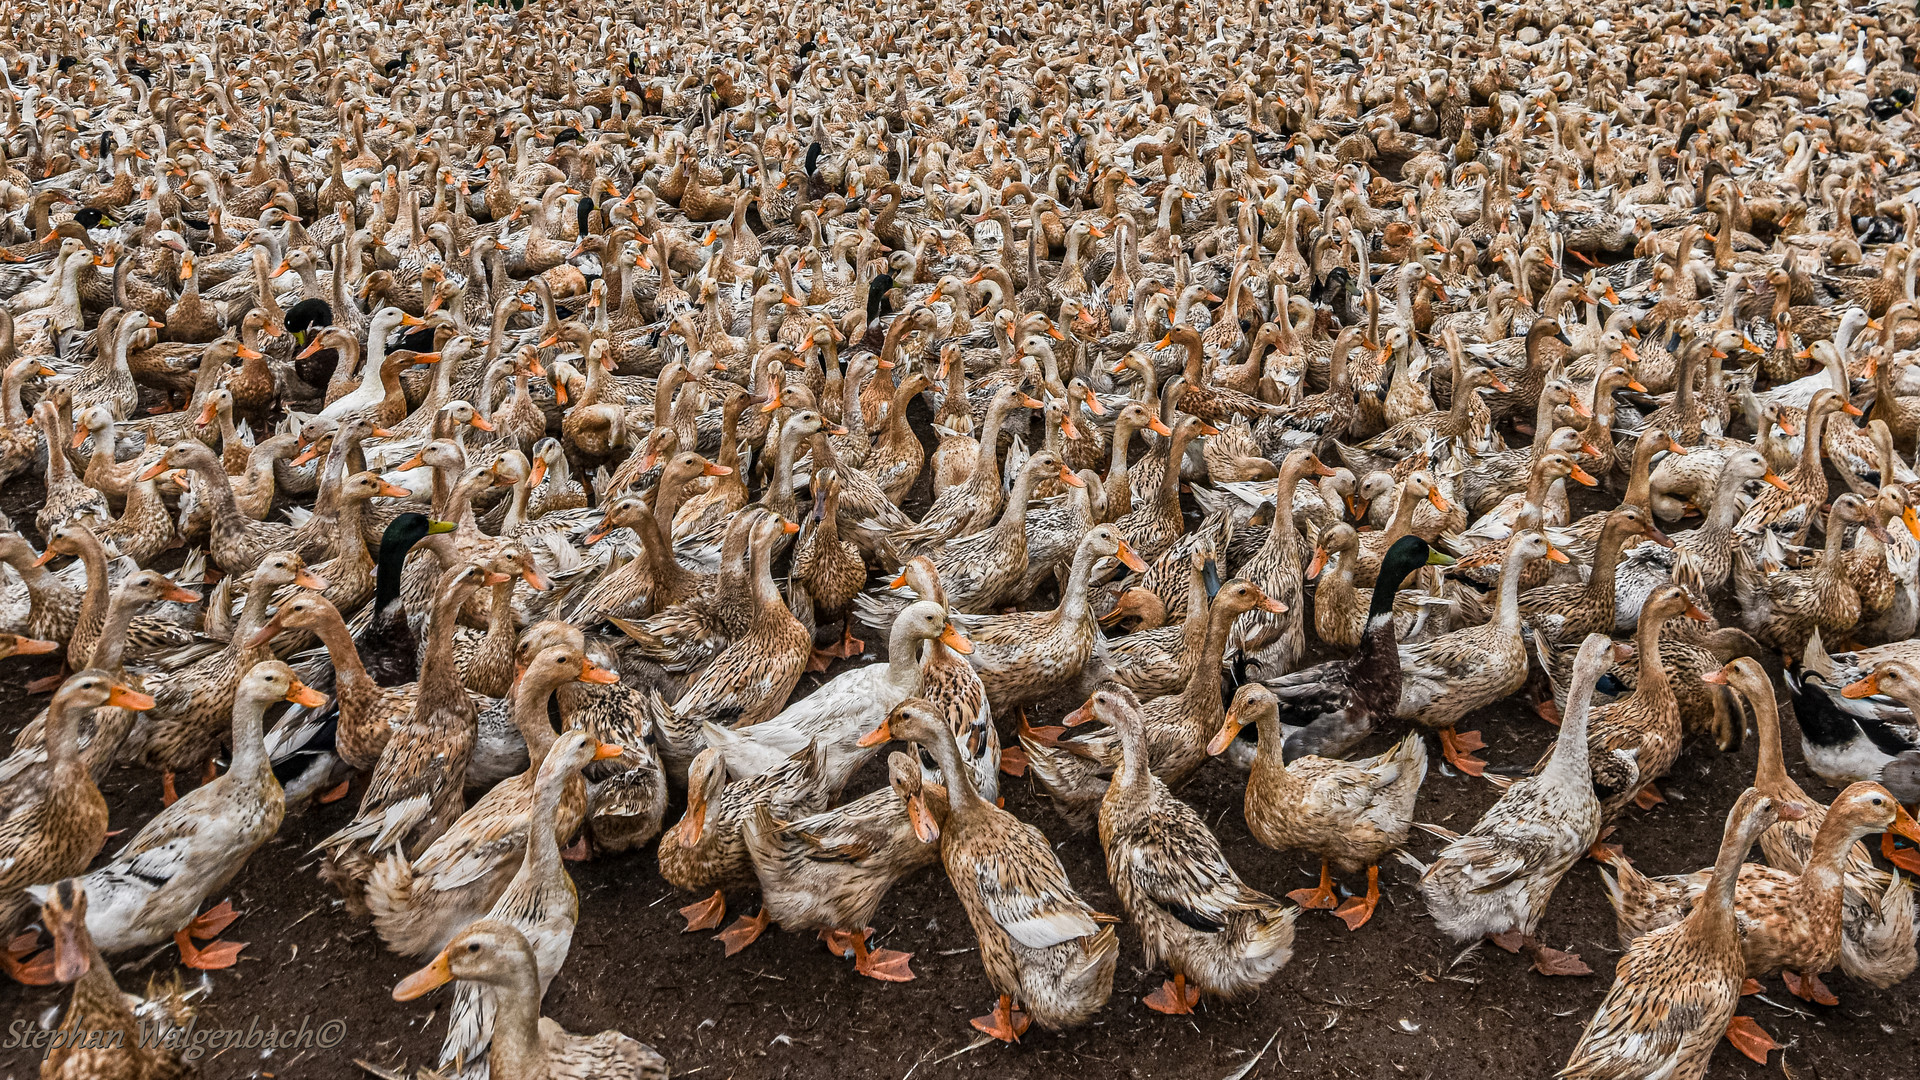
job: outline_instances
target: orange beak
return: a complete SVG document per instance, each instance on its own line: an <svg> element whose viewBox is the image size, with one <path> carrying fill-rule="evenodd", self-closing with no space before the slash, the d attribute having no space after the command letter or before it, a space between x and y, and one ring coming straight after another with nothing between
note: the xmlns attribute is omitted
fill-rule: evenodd
<svg viewBox="0 0 1920 1080"><path fill-rule="evenodd" d="M1783 491L1791 492L1791 488L1783 479L1773 472L1768 471L1763 478L1763 481Z"/></svg>
<svg viewBox="0 0 1920 1080"><path fill-rule="evenodd" d="M529 565L522 568L520 577L535 591L547 591L550 586L549 582L533 567Z"/></svg>
<svg viewBox="0 0 1920 1080"><path fill-rule="evenodd" d="M1879 680L1877 674L1869 674L1868 676L1846 686L1842 690L1843 696L1850 699L1862 699L1875 696L1880 693Z"/></svg>
<svg viewBox="0 0 1920 1080"><path fill-rule="evenodd" d="M292 683L286 695L284 700L310 708L318 708L326 704L328 697L319 691L305 685L296 679Z"/></svg>
<svg viewBox="0 0 1920 1080"><path fill-rule="evenodd" d="M1162 436L1169 437L1173 434L1172 429L1156 416L1149 420L1148 429Z"/></svg>
<svg viewBox="0 0 1920 1080"><path fill-rule="evenodd" d="M619 680L618 673L599 666L590 659L582 658L581 669L576 681L608 685L618 684ZM616 746L614 755L608 756L616 756L621 752L621 748Z"/></svg>
<svg viewBox="0 0 1920 1080"><path fill-rule="evenodd" d="M880 745L893 740L889 722L884 720L879 727L862 735L857 741L857 745L864 748Z"/></svg>
<svg viewBox="0 0 1920 1080"><path fill-rule="evenodd" d="M1451 505L1437 489L1429 489L1427 498L1434 508L1444 513L1451 511Z"/></svg>
<svg viewBox="0 0 1920 1080"><path fill-rule="evenodd" d="M1244 726L1236 710L1229 710L1221 728L1208 743L1207 752L1210 756L1217 756L1225 751L1232 743Z"/></svg>
<svg viewBox="0 0 1920 1080"><path fill-rule="evenodd" d="M153 708L156 700L149 695L137 692L121 684L113 684L110 689L106 704L112 707L117 707L135 711L141 711Z"/></svg>
<svg viewBox="0 0 1920 1080"><path fill-rule="evenodd" d="M453 980L447 953L442 952L427 966L409 975L394 987L392 995L396 1001L412 1001Z"/></svg>
<svg viewBox="0 0 1920 1080"><path fill-rule="evenodd" d="M1553 547L1550 543L1545 557L1551 561L1564 564L1571 562L1569 556L1563 551Z"/></svg>
<svg viewBox="0 0 1920 1080"><path fill-rule="evenodd" d="M1576 464L1569 475L1577 482L1587 486L1597 486L1599 481Z"/></svg>
<svg viewBox="0 0 1920 1080"><path fill-rule="evenodd" d="M306 570L302 570L296 575L295 584L301 587L317 591L323 591L329 584L323 579Z"/></svg>
<svg viewBox="0 0 1920 1080"><path fill-rule="evenodd" d="M475 412L470 422L472 426L480 430L490 432L495 430L494 425L485 417Z"/></svg>
<svg viewBox="0 0 1920 1080"><path fill-rule="evenodd" d="M973 643L953 623L948 623L942 632L938 640L945 646L955 652L963 655L972 653L974 649Z"/></svg>
<svg viewBox="0 0 1920 1080"><path fill-rule="evenodd" d="M1126 566L1138 574L1147 571L1147 565L1130 546L1123 539L1118 541L1118 549L1115 556Z"/></svg>

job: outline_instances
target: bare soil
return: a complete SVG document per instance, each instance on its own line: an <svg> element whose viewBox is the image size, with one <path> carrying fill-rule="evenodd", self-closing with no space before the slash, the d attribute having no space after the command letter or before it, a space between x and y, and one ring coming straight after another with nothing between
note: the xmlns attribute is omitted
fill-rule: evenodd
<svg viewBox="0 0 1920 1080"><path fill-rule="evenodd" d="M1541 931L1547 944L1577 952L1597 970L1593 977L1549 978L1530 972L1527 960L1484 945L1463 950L1440 937L1424 914L1407 867L1391 862L1381 871L1385 897L1373 922L1354 933L1324 911L1303 914L1293 961L1252 1001L1204 1004L1194 1017L1161 1017L1139 1003L1166 975L1141 969L1138 938L1122 926L1123 957L1112 1001L1090 1025L1057 1035L1033 1030L1021 1046L981 1045L967 1022L993 1004L964 913L937 867L898 887L882 908L874 944L914 953L915 982L889 985L859 976L813 937L772 932L731 960L707 934L683 934L675 908L694 899L665 884L652 850L572 865L582 912L569 960L545 999L544 1012L575 1032L617 1028L660 1048L678 1076L902 1078L992 1074L1003 1077L1544 1077L1559 1068L1606 989L1620 948L1594 865L1577 866L1558 891ZM445 1026L446 991L405 1006L391 1001L390 987L417 964L384 951L369 926L351 920L317 877L309 848L349 818L356 796L288 820L279 837L258 853L227 894L243 914L225 937L250 943L236 968L205 974L180 968L175 950L115 959L117 978L130 991L178 975L203 987L202 1024L226 1028L344 1021L347 1036L339 1048L275 1053L229 1050L202 1062L207 1077L337 1078L361 1075L354 1058L405 1071L434 1062ZM1741 1006L1788 1048L1763 1069L1721 1044L1714 1076L1911 1077L1920 1012L1911 984L1880 992L1834 973L1826 979L1843 1004L1826 1008L1792 999L1776 981ZM1631 812L1616 838L1648 873L1686 871L1711 863L1728 808L1753 773L1752 745L1735 755L1695 746L1662 785L1669 802L1650 812ZM1246 880L1275 894L1312 884L1318 865L1256 844L1241 819L1242 773L1212 762L1181 795L1202 811ZM1098 908L1118 911L1095 835L1070 831L1023 780L1006 780L1007 808L1052 836L1075 884ZM1418 819L1465 830L1498 795L1488 782L1450 773L1437 756L1418 808ZM1491 763L1520 766L1538 760L1554 730L1511 700L1478 718ZM127 769L106 785L118 845L160 808L157 778ZM9 739L47 700L25 694L28 680L55 673L58 665L39 658L0 664L0 724ZM0 984L0 1018L37 1025L52 1022L68 991ZM17 483L0 497L0 507L29 531L38 485ZM0 1078L34 1077L38 1062L26 1051L0 1049ZM1833 794L1803 768L1786 702L1789 768L1817 796ZM1032 712L1032 723L1054 722L1078 703L1057 699ZM729 897L735 913L754 911L755 897L745 892ZM1418 833L1411 847L1424 860L1439 843ZM877 763L853 790L885 782ZM1395 738L1383 732L1361 751L1380 752Z"/></svg>

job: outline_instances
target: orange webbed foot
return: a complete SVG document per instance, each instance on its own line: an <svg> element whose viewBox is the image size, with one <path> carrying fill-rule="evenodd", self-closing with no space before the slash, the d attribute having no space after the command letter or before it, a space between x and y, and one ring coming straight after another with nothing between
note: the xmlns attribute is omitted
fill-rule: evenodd
<svg viewBox="0 0 1920 1080"><path fill-rule="evenodd" d="M730 957L743 950L757 940L770 924L771 918L764 906L759 913L750 917L743 916L737 919L725 930L715 937L725 945L724 955Z"/></svg>
<svg viewBox="0 0 1920 1080"><path fill-rule="evenodd" d="M1024 1011L1014 1006L1009 997L1002 995L994 1011L985 1016L973 1018L970 1022L973 1027L992 1038L1005 1042L1017 1042L1030 1026L1031 1021Z"/></svg>
<svg viewBox="0 0 1920 1080"><path fill-rule="evenodd" d="M1473 756L1472 752L1481 749L1486 745L1478 731L1459 732L1452 729L1443 729L1440 734L1443 756L1456 770L1467 775L1479 776L1484 774L1487 764L1484 760Z"/></svg>
<svg viewBox="0 0 1920 1080"><path fill-rule="evenodd" d="M1816 974L1803 975L1790 971L1782 971L1782 977L1789 991L1801 999L1828 1006L1839 1005L1838 999Z"/></svg>
<svg viewBox="0 0 1920 1080"><path fill-rule="evenodd" d="M318 802L322 804L329 804L345 798L349 793L352 780L348 779L343 781L337 786L318 796Z"/></svg>
<svg viewBox="0 0 1920 1080"><path fill-rule="evenodd" d="M1304 909L1326 910L1334 909L1338 902L1333 888L1328 865L1323 861L1318 885L1314 888L1304 888L1291 891L1287 894L1288 898Z"/></svg>
<svg viewBox="0 0 1920 1080"><path fill-rule="evenodd" d="M584 832L573 842L561 852L563 859L575 862L586 862L591 860L593 856L591 847Z"/></svg>
<svg viewBox="0 0 1920 1080"><path fill-rule="evenodd" d="M1667 801L1656 785L1650 781L1636 794L1633 801L1636 806L1643 810L1649 810Z"/></svg>
<svg viewBox="0 0 1920 1080"><path fill-rule="evenodd" d="M238 918L238 914L232 906L229 900L222 903L193 919L185 929L195 939L206 940L216 937Z"/></svg>
<svg viewBox="0 0 1920 1080"><path fill-rule="evenodd" d="M1001 748L999 765L1000 771L1012 777L1021 777L1025 775L1030 763L1029 756L1023 747L1012 746Z"/></svg>
<svg viewBox="0 0 1920 1080"><path fill-rule="evenodd" d="M864 948L864 941L862 938L856 949L855 972L880 981L893 982L913 981L916 977L909 966L913 953L883 949L869 951Z"/></svg>
<svg viewBox="0 0 1920 1080"><path fill-rule="evenodd" d="M1199 1000L1200 994L1198 988L1188 987L1182 973L1171 980L1166 980L1160 988L1143 998L1143 1004L1154 1011L1169 1015L1191 1015Z"/></svg>
<svg viewBox="0 0 1920 1080"><path fill-rule="evenodd" d="M683 932L694 932L712 929L719 926L725 915L726 907L723 891L718 890L708 899L681 907L677 912L688 921Z"/></svg>
<svg viewBox="0 0 1920 1080"><path fill-rule="evenodd" d="M1729 1024L1725 1033L1726 1039L1745 1056L1760 1064L1765 1065L1769 1051L1780 1048L1779 1044L1750 1017L1735 1016Z"/></svg>
<svg viewBox="0 0 1920 1080"><path fill-rule="evenodd" d="M45 949L31 960L23 962L10 953L0 955L0 969L15 981L24 985L47 986L56 984L53 949Z"/></svg>
<svg viewBox="0 0 1920 1080"><path fill-rule="evenodd" d="M217 970L233 967L247 943L227 942L215 942L203 947L194 946L190 937L192 930L183 930L175 934L175 941L181 952L182 961L187 967L199 970Z"/></svg>

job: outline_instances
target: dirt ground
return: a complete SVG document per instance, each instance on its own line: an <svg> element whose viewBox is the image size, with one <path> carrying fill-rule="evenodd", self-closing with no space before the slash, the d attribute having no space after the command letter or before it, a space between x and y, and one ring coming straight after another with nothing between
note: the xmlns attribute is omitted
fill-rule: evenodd
<svg viewBox="0 0 1920 1080"><path fill-rule="evenodd" d="M1489 945L1464 950L1441 939L1425 916L1405 865L1383 866L1384 900L1373 922L1354 933L1325 911L1302 916L1293 960L1254 1000L1202 1006L1192 1018L1161 1017L1139 1003L1166 973L1141 970L1138 938L1122 926L1123 957L1111 1002L1090 1025L1058 1035L1035 1030L1018 1046L980 1045L967 1021L993 1004L964 913L937 866L894 890L880 912L874 944L914 953L915 982L893 985L862 978L812 937L772 932L731 960L707 934L684 934L674 909L692 899L663 882L652 850L570 866L580 893L580 920L569 959L544 1000L544 1013L576 1032L619 1029L661 1049L678 1077L933 1077L965 1075L1237 1078L1287 1075L1456 1078L1548 1076L1562 1063L1606 989L1620 949L1594 865L1579 865L1562 885L1541 930L1546 943L1580 953L1598 972L1589 978L1546 978ZM318 878L309 848L351 816L355 797L291 819L227 893L243 915L225 937L250 943L237 968L204 975L179 967L175 950L115 959L120 985L133 990L177 972L203 988L202 1025L227 1028L343 1021L346 1037L338 1048L274 1053L228 1050L202 1062L207 1077L335 1078L362 1075L353 1059L408 1071L433 1062L444 1030L447 991L404 1006L388 997L392 985L417 964L385 952L368 926L351 920ZM1912 1074L1919 1007L1911 984L1877 992L1834 972L1826 978L1843 1003L1833 1008L1802 1004L1776 982L1741 1006L1788 1048L1763 1070L1721 1044L1714 1076L1886 1077ZM1711 862L1728 808L1754 768L1751 744L1738 755L1693 747L1663 784L1669 802L1649 813L1631 812L1616 838L1648 873L1687 871ZM1240 809L1244 775L1214 761L1182 795L1203 812L1247 881L1276 894L1311 884L1317 867L1300 855L1268 851L1249 837ZM1006 781L1007 807L1051 836L1076 886L1099 908L1118 912L1095 835L1071 833L1021 779ZM1463 831L1496 799L1492 785L1442 769L1436 752L1417 818ZM1551 741L1551 727L1509 701L1478 719L1494 764L1531 764ZM106 785L116 846L160 808L155 777L123 770ZM0 664L0 724L9 739L47 698L26 696L25 684L56 669L38 658ZM52 1024L68 998L65 988L26 988L0 984L0 1011L7 1023ZM0 506L30 531L38 485L14 484ZM26 1051L0 1049L0 1078L33 1077L38 1065ZM1817 796L1833 793L1803 770L1787 705L1789 767ZM1033 723L1053 722L1077 703L1059 699L1032 713ZM877 760L851 790L867 790L885 781ZM1427 859L1440 842L1416 833L1413 853ZM754 910L754 896L730 896L735 912ZM1395 736L1381 733L1363 751L1385 750Z"/></svg>

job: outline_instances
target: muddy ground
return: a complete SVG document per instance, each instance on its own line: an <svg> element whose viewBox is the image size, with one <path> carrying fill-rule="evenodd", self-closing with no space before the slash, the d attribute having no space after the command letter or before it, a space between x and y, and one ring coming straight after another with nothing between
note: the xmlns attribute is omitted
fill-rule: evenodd
<svg viewBox="0 0 1920 1080"><path fill-rule="evenodd" d="M915 982L895 985L862 978L812 937L772 932L731 960L707 934L684 934L674 909L692 899L663 882L652 850L572 865L582 913L569 960L545 998L544 1012L575 1032L616 1028L659 1047L679 1077L929 1077L993 1074L1002 1077L1543 1077L1561 1065L1606 989L1620 949L1594 864L1577 866L1556 895L1541 932L1546 943L1581 954L1597 975L1551 979L1529 972L1527 960L1484 946L1464 950L1441 939L1425 916L1405 865L1383 866L1384 900L1373 922L1354 933L1325 911L1302 916L1293 961L1252 1001L1203 1005L1194 1017L1161 1017L1139 1003L1166 975L1141 969L1138 938L1122 926L1123 957L1111 1003L1086 1027L1056 1035L1034 1030L1020 1046L980 1045L967 1021L993 1004L964 913L937 867L896 888L880 911L875 944L914 953ZM351 816L355 797L291 819L227 892L242 915L225 937L249 943L238 967L205 975L180 968L175 950L115 959L118 981L129 990L178 974L203 987L202 1024L228 1028L342 1021L346 1035L339 1048L274 1053L230 1049L203 1062L207 1077L335 1078L362 1075L354 1058L405 1071L434 1061L443 1032L448 991L405 1006L389 999L390 987L417 964L385 952L368 926L351 920L318 878L309 848ZM1741 1007L1788 1047L1763 1070L1722 1043L1713 1075L1815 1078L1912 1076L1920 1009L1912 983L1879 992L1834 973L1826 977L1841 1006L1804 1005L1775 982ZM1736 755L1693 747L1663 784L1668 804L1628 816L1617 838L1648 873L1687 871L1711 863L1728 808L1753 771L1752 744ZM1312 884L1318 866L1299 854L1271 852L1250 838L1240 811L1243 775L1215 761L1183 792L1213 827L1234 865L1251 884L1277 894ZM1022 779L1006 781L1007 807L1051 836L1076 886L1101 910L1118 911L1094 834L1070 832ZM1497 796L1490 783L1441 769L1436 752L1417 818L1464 831ZM1478 719L1496 765L1537 761L1554 730L1510 700ZM121 770L106 786L117 846L160 808L157 777ZM28 680L54 673L57 665L41 658L0 664L0 726L10 738L47 699L25 693ZM0 984L0 1018L34 1024L54 1023L67 991ZM14 481L0 507L30 532L38 485ZM0 1047L0 1077L25 1079L38 1073L30 1053ZM1802 767L1788 704L1788 764L1813 794L1834 794ZM1060 699L1032 712L1033 723L1053 722L1078 703ZM868 790L885 780L877 760L851 790ZM1440 843L1418 833L1411 847L1424 860ZM754 910L753 895L730 896L735 912ZM1395 736L1380 734L1363 751L1383 751Z"/></svg>

